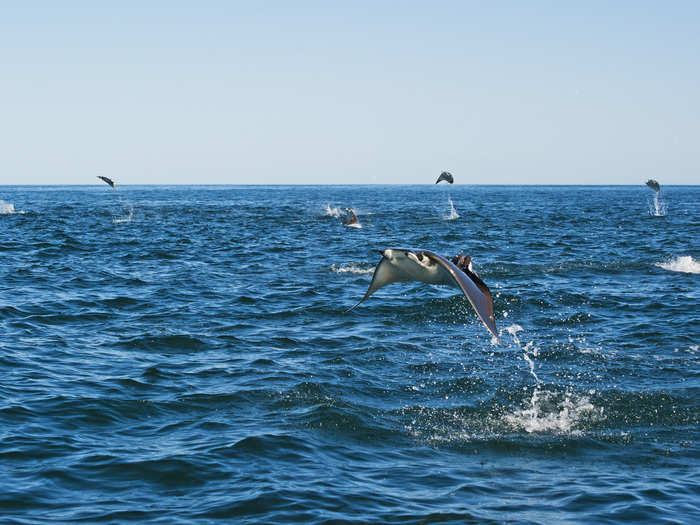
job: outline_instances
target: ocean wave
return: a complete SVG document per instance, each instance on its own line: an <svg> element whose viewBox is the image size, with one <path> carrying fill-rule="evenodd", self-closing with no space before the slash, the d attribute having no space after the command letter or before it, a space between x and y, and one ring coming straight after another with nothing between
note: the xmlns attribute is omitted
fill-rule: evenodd
<svg viewBox="0 0 700 525"><path fill-rule="evenodd" d="M661 262L655 263L656 266L669 271L684 273L700 274L700 262L696 260L691 256L678 256L666 262Z"/></svg>
<svg viewBox="0 0 700 525"><path fill-rule="evenodd" d="M429 186L184 188L124 188L124 196L135 195L132 224L112 224L130 210L117 192L76 187L0 189L18 208L31 206L26 215L0 215L0 277L7 293L0 293L0 360L3 430L0 456L7 464L0 514L14 522L138 521L377 522L500 522L514 516L532 522L567 521L600 521L660 521L667 515L693 523L697 492L700 340L697 329L695 273L664 273L699 264L700 256L688 241L699 224L700 188L673 190L671 218L647 218L637 189L451 187L463 218L448 223L448 194ZM477 270L493 292L502 345L489 345L490 336L459 289L412 282L388 286L349 314L342 313L364 295L379 257L372 249L388 246L428 247L441 254L467 253L477 258ZM349 204L374 220L359 233L343 228L341 210ZM678 285L660 292L658 279L639 279L653 273ZM479 510L463 509L468 498L479 499Z"/></svg>
<svg viewBox="0 0 700 525"><path fill-rule="evenodd" d="M124 340L120 343L125 347L131 349L156 350L170 350L179 352L197 350L207 346L204 341L190 334L180 334L156 335L144 334Z"/></svg>

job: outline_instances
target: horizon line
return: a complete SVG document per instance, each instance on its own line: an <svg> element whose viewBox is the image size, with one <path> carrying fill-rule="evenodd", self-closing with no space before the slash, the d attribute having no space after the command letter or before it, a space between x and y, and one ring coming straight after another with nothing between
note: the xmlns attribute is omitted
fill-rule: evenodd
<svg viewBox="0 0 700 525"><path fill-rule="evenodd" d="M357 183L339 184L317 183L272 183L262 184L240 183L162 183L142 184L115 184L120 187L169 186L258 186L326 186L330 187L349 186L436 186L436 183L409 183L405 184L395 183ZM526 183L498 184L455 184L449 185L440 185L441 187L470 186L497 187L521 186L542 187L625 187L647 186L645 183L633 184L551 184L544 183L540 184ZM0 184L0 188L5 187L97 187L104 186L104 184L96 184ZM691 187L700 186L700 184L662 184L661 187Z"/></svg>

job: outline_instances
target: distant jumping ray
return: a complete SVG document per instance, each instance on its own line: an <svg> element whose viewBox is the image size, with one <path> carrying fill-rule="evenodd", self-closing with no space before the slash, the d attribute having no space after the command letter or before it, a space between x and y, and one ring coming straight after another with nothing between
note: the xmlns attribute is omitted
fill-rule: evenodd
<svg viewBox="0 0 700 525"><path fill-rule="evenodd" d="M449 260L434 253L426 250L416 251L401 249L378 250L382 257L375 269L371 283L367 291L360 301L348 310L352 310L379 289L394 282L404 282L417 281L429 284L450 286L459 288L469 301L480 319L492 335L500 342L495 322L492 294L484 282L473 272L470 257L466 256L456 256Z"/></svg>
<svg viewBox="0 0 700 525"><path fill-rule="evenodd" d="M345 208L345 211L350 215L343 222L344 225L349 226L360 226L360 223L356 215L353 211L353 210L349 208Z"/></svg>
<svg viewBox="0 0 700 525"><path fill-rule="evenodd" d="M658 182L654 179L649 179L646 183L646 185L658 193L660 190L660 186Z"/></svg>
<svg viewBox="0 0 700 525"><path fill-rule="evenodd" d="M660 194L660 184L654 179L649 179L646 183L647 186L654 191L653 197L653 201L649 203L649 214L654 217L665 217L667 210L667 206L665 202L661 199Z"/></svg>
<svg viewBox="0 0 700 525"><path fill-rule="evenodd" d="M96 177L102 180L114 189L116 189L115 186L114 182L109 178L104 176L98 176Z"/></svg>
<svg viewBox="0 0 700 525"><path fill-rule="evenodd" d="M446 181L450 184L453 184L454 180L452 175L450 172L444 171L443 171L438 178L436 182L436 184L437 184L442 181Z"/></svg>

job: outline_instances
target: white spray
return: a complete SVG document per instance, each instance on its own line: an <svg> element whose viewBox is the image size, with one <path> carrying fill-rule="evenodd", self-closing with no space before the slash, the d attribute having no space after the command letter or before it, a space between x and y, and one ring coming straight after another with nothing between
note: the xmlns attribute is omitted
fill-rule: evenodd
<svg viewBox="0 0 700 525"><path fill-rule="evenodd" d="M134 208L128 198L123 198L121 194L116 186L116 185L112 187L116 194L118 198L118 202L119 208L122 213L119 215L113 215L112 219L114 224L121 223L129 223L132 221L134 214Z"/></svg>
<svg viewBox="0 0 700 525"><path fill-rule="evenodd" d="M8 203L2 200L0 200L0 215L5 215L14 214L15 212L14 206L12 203Z"/></svg>
<svg viewBox="0 0 700 525"><path fill-rule="evenodd" d="M340 209L336 207L331 208L329 204L326 204L325 211L327 216L331 216L332 217L337 218L341 217L342 213Z"/></svg>
<svg viewBox="0 0 700 525"><path fill-rule="evenodd" d="M667 210L667 206L666 202L660 199L660 192L654 191L653 198L649 203L648 207L650 216L661 217L666 216Z"/></svg>
<svg viewBox="0 0 700 525"><path fill-rule="evenodd" d="M448 202L450 210L448 215L443 218L446 220L454 220L460 218L460 215L457 213L450 195L448 193Z"/></svg>
<svg viewBox="0 0 700 525"><path fill-rule="evenodd" d="M598 412L602 417L602 409L596 409L591 403L588 397L578 397L568 393L564 399L558 401L556 410L548 412L541 404L554 396L541 390L541 382L535 370L535 360L538 355L539 349L535 347L532 341L523 346L516 333L524 330L520 325L514 324L505 329L513 337L514 343L520 347L523 352L523 357L528 364L530 373L535 380L535 386L528 406L503 417L507 423L517 428L521 428L528 433L546 431L570 432L572 428L583 416Z"/></svg>
<svg viewBox="0 0 700 525"><path fill-rule="evenodd" d="M0 200L0 215L25 214L25 211L21 210L16 210L13 203L9 203L2 200Z"/></svg>

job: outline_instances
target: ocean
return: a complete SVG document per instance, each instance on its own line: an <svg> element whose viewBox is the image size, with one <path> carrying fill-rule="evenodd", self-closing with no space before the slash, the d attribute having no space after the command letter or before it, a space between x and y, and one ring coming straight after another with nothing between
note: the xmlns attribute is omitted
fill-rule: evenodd
<svg viewBox="0 0 700 525"><path fill-rule="evenodd" d="M530 186L119 186L0 186L0 523L699 523L700 514L700 186L663 186L658 198L640 182L640 187ZM388 285L347 313L366 291L381 248L427 249L443 255L470 254L476 272L491 289L501 344L497 345L459 290L411 282ZM344 207L355 210L362 227L343 226Z"/></svg>

